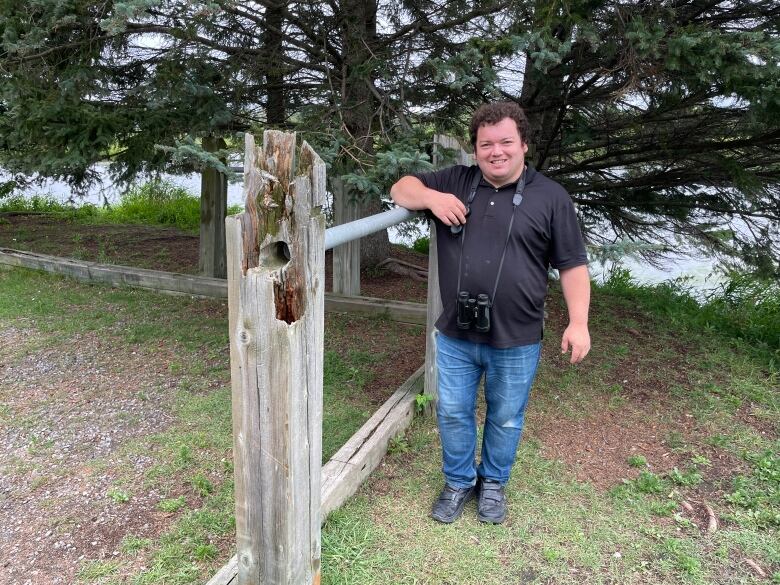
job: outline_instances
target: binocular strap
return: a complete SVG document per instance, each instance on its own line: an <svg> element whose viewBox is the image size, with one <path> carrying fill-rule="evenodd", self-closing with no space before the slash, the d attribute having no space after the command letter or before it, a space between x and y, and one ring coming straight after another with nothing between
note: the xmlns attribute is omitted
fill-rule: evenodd
<svg viewBox="0 0 780 585"><path fill-rule="evenodd" d="M524 168L523 172L518 181L512 202L513 205L512 212L497 272L492 295L489 298L489 307L492 308L497 290L508 244L510 238L515 215L515 211L522 201L524 188L525 188L526 168ZM466 231L466 224L464 224L461 233L458 273L458 279L457 283L456 294L461 290L462 262L463 249ZM477 188L482 176L480 171L477 169L477 175L473 181L467 204L469 208L476 194Z"/></svg>

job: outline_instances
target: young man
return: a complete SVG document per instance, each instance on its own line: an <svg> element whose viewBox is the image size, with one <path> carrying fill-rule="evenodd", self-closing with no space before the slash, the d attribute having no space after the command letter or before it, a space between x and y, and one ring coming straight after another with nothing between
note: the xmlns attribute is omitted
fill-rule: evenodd
<svg viewBox="0 0 780 585"><path fill-rule="evenodd" d="M590 290L586 253L573 205L564 188L526 165L528 121L521 107L509 101L482 105L473 115L470 130L477 166L454 166L435 172L403 177L390 189L394 203L412 210L430 210L436 225L440 284L443 311L436 324L438 387L437 417L440 432L445 486L432 508L432 518L448 524L459 517L468 501L477 495L479 520L498 524L506 518L505 489L522 432L526 404L539 359L547 281L548 265L558 269L570 319L560 344L563 354L571 349L571 364L581 361L591 348L587 324ZM487 409L480 464L476 466L476 394L484 372Z"/></svg>

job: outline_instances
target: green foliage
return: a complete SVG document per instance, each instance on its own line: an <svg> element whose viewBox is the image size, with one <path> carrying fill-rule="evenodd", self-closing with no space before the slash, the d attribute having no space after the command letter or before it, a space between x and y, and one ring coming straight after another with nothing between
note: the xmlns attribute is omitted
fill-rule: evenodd
<svg viewBox="0 0 780 585"><path fill-rule="evenodd" d="M675 484L681 486L695 486L702 482L702 474L694 470L690 470L686 472L681 472L676 466L669 474L669 479Z"/></svg>
<svg viewBox="0 0 780 585"><path fill-rule="evenodd" d="M402 436L398 437L392 437L389 442L387 451L389 455L393 455L406 453L410 451L410 446L408 441Z"/></svg>
<svg viewBox="0 0 780 585"><path fill-rule="evenodd" d="M87 204L77 207L67 203L62 203L49 196L36 194L28 198L20 194L0 201L0 212L28 212L57 214L68 220L95 223L137 224L170 226L195 233L200 227L200 200L185 189L164 181L152 181L133 188L123 196L118 204L112 207L100 208L92 204ZM230 210L235 213L242 210L234 207Z"/></svg>
<svg viewBox="0 0 780 585"><path fill-rule="evenodd" d="M641 455L634 455L629 457L627 461L630 466L638 468L647 467L647 461L645 457Z"/></svg>
<svg viewBox="0 0 780 585"><path fill-rule="evenodd" d="M419 413L423 412L428 404L433 400L433 397L429 394L420 393L415 396L415 403L416 411Z"/></svg>
<svg viewBox="0 0 780 585"><path fill-rule="evenodd" d="M15 180L11 180L9 181L4 181L0 182L0 200L10 195L14 190L18 186Z"/></svg>
<svg viewBox="0 0 780 585"><path fill-rule="evenodd" d="M123 552L130 554L135 554L145 549L148 549L152 544L152 540L148 538L143 538L132 535L127 535L122 540L120 547Z"/></svg>
<svg viewBox="0 0 780 585"><path fill-rule="evenodd" d="M168 513L172 513L176 512L181 509L186 505L186 501L184 496L178 496L180 497L161 500L158 504L158 508L162 511Z"/></svg>
<svg viewBox="0 0 780 585"><path fill-rule="evenodd" d="M107 495L113 502L120 504L129 502L131 496L129 492L123 489L117 487L113 487L108 490Z"/></svg>
<svg viewBox="0 0 780 585"><path fill-rule="evenodd" d="M430 246L430 239L427 235L416 239L412 246L413 250L423 254L429 254Z"/></svg>
<svg viewBox="0 0 780 585"><path fill-rule="evenodd" d="M100 580L115 574L120 570L120 564L116 561L102 561L96 560L94 561L85 561L81 566L78 573L79 578L86 581L93 581Z"/></svg>
<svg viewBox="0 0 780 585"><path fill-rule="evenodd" d="M662 480L658 476L651 472L643 470L634 481L634 485L639 492L647 494L653 494L660 493L665 489Z"/></svg>
<svg viewBox="0 0 780 585"><path fill-rule="evenodd" d="M630 298L641 303L645 308L666 316L675 322L693 329L717 332L722 335L744 341L751 350L765 357L770 367L777 368L780 364L780 283L749 274L731 273L726 283L702 301L698 301L684 285L684 280L673 281L653 286L640 286L635 283L627 270L616 269L602 286L604 291Z"/></svg>
<svg viewBox="0 0 780 585"><path fill-rule="evenodd" d="M776 451L767 450L759 452L751 452L745 453L744 457L754 467L751 475L737 475L733 481L733 491L726 496L726 500L737 507L735 518L739 523L749 525L754 524L760 527L780 527L780 456Z"/></svg>
<svg viewBox="0 0 780 585"><path fill-rule="evenodd" d="M662 550L674 564L675 568L684 574L693 577L697 577L701 575L702 571L701 561L695 553L695 548L690 541L676 538L668 538L663 540L662 545Z"/></svg>
<svg viewBox="0 0 780 585"><path fill-rule="evenodd" d="M214 487L212 483L208 478L201 474L198 474L191 479L191 483L196 493L202 497L206 496L214 491Z"/></svg>
<svg viewBox="0 0 780 585"><path fill-rule="evenodd" d="M150 182L133 189L123 196L119 204L112 208L104 210L99 216L101 221L112 223L135 223L149 225L155 225L174 226L186 231L198 231L200 223L200 203L199 198L192 195L185 189L166 182Z"/></svg>
<svg viewBox="0 0 780 585"><path fill-rule="evenodd" d="M378 146L373 164L342 175L344 182L352 188L354 193L362 200L367 200L386 196L392 184L404 175L432 170L433 166L428 155L420 150L424 138L417 134L402 135L393 136L394 142L385 142Z"/></svg>
<svg viewBox="0 0 780 585"><path fill-rule="evenodd" d="M0 201L0 212L23 212L46 213L58 214L67 219L84 220L95 217L99 214L98 208L91 204L86 204L79 207L57 201L52 196L36 194L26 198L23 194L19 194Z"/></svg>

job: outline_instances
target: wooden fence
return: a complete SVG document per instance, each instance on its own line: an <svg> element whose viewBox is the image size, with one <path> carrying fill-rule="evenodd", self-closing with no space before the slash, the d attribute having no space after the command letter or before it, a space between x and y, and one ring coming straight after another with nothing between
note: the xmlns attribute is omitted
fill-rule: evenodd
<svg viewBox="0 0 780 585"><path fill-rule="evenodd" d="M389 439L404 428L411 418L420 371L344 447L329 463L324 475L321 466L325 220L321 210L325 202L325 164L306 142L296 153L295 135L266 130L260 149L251 135L246 135L244 173L245 212L226 219L234 440L237 556L211 580L212 585L235 582L241 585L316 584L320 579L320 524L325 514L353 493L385 453ZM428 336L425 371L425 392L435 395L434 347L430 333L441 306L436 275L435 236L432 229L427 320ZM377 420L384 424L383 433L376 433ZM400 404L400 415L388 416Z"/></svg>
<svg viewBox="0 0 780 585"><path fill-rule="evenodd" d="M325 220L321 210L325 202L325 164L306 142L296 151L296 135L266 130L260 149L251 135L246 135L244 173L245 212L225 219L234 448L237 554L209 581L209 585L292 585L317 584L320 580L320 526L327 514L347 500L380 462L391 439L405 429L413 417L417 395L423 392L435 398L436 381L433 324L440 312L435 229L431 229L427 309L425 315L427 334L425 363L323 467L321 461L324 310L326 303L324 287ZM109 266L0 249L0 264L37 268L89 280L99 280L173 292L219 296L225 295L224 280ZM392 317L409 322L422 322L418 304L330 295L331 308L375 312L378 305ZM341 292L359 291L359 247L346 245L334 251L334 287ZM441 157L440 147L455 149L457 163L471 164L469 157L452 138L436 136L435 156ZM349 210L341 210L340 217L350 219Z"/></svg>

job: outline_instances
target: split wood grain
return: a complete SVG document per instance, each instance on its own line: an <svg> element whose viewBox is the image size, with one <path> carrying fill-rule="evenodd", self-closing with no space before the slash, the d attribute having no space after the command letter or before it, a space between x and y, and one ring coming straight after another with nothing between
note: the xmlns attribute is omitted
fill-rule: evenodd
<svg viewBox="0 0 780 585"><path fill-rule="evenodd" d="M324 319L324 241L325 223L321 208L324 201L324 162L304 143L301 174L295 175L295 135L266 130L262 149L256 149L253 135L246 134L245 155L245 213L226 219L228 251L228 288L236 505L237 581L239 585L298 585L317 582L320 570L320 492Z"/></svg>
<svg viewBox="0 0 780 585"><path fill-rule="evenodd" d="M341 506L356 490L381 461L387 451L390 441L404 432L413 418L416 400L424 382L424 367L421 367L401 385L398 389L331 459L322 468L321 479L321 508L320 519L323 523L330 512ZM237 556L233 556L206 585L235 585L238 567Z"/></svg>

